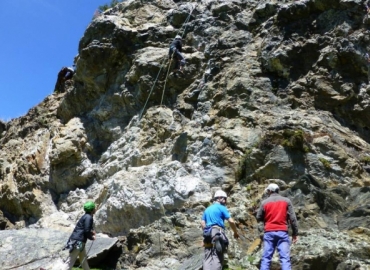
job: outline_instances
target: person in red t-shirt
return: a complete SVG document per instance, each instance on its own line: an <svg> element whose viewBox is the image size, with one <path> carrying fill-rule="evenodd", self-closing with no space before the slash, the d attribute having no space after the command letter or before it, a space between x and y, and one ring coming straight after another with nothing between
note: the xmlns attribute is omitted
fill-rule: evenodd
<svg viewBox="0 0 370 270"><path fill-rule="evenodd" d="M291 201L287 198L279 195L279 186L275 184L270 184L265 191L269 196L267 199L263 200L256 216L257 220L264 223L263 252L260 270L269 270L271 262L275 249L278 250L280 256L281 270L291 270L290 253L290 243L288 231L288 220L290 223L293 231L292 238L292 242L296 243L298 239L298 224Z"/></svg>

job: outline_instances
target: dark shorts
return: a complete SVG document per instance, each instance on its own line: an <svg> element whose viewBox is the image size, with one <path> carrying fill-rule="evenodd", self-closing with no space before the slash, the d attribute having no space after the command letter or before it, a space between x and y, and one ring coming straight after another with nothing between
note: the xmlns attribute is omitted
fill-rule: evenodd
<svg viewBox="0 0 370 270"><path fill-rule="evenodd" d="M176 61L175 65L178 69L179 64L180 66L184 66L186 63L184 56L175 48L173 47L171 47L169 51L169 58L174 58L178 60L179 61Z"/></svg>

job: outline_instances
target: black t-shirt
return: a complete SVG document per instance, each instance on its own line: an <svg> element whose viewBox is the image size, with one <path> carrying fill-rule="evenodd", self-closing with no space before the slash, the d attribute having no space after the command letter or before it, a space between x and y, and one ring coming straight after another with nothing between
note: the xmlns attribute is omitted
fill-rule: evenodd
<svg viewBox="0 0 370 270"><path fill-rule="evenodd" d="M176 39L171 43L170 47L175 47L178 51L182 52L182 41L178 39Z"/></svg>
<svg viewBox="0 0 370 270"><path fill-rule="evenodd" d="M70 239L86 242L87 240L88 239L93 240L93 236L92 232L93 228L93 218L91 214L87 213L85 213L79 220L74 229L70 237Z"/></svg>

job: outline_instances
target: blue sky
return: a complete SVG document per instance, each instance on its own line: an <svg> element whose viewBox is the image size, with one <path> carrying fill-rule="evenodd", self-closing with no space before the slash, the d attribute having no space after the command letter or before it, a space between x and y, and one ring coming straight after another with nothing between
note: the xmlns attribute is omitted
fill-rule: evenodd
<svg viewBox="0 0 370 270"><path fill-rule="evenodd" d="M78 53L78 44L93 16L96 9L101 5L110 3L110 0L0 0L0 120L7 121L26 114L32 107L36 105L53 92L58 72L64 66L71 66L75 57Z"/></svg>

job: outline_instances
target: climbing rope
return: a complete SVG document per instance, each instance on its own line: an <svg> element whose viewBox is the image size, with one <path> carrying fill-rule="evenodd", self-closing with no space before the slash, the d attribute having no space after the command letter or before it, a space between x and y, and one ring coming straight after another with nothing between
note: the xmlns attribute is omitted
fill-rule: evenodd
<svg viewBox="0 0 370 270"><path fill-rule="evenodd" d="M168 67L167 74L166 76L164 85L161 98L160 106L162 106L163 99L164 97L165 89L167 81L167 80L171 66L174 55L176 51L175 49L171 57Z"/></svg>
<svg viewBox="0 0 370 270"><path fill-rule="evenodd" d="M169 60L169 63L166 75L163 89L160 104L160 106L162 106L164 97L165 90L169 74L169 73L172 63L173 57L174 59L175 49ZM157 81L159 77L159 75L163 67L163 64L162 64L155 81L153 85L140 115L139 120L140 121L143 113L150 97ZM186 25L190 19L192 13L195 8L195 7L191 6L193 7L191 11L180 29L185 25L184 29L181 35L181 39L182 38L184 34L186 29ZM159 252L159 257L161 261L162 255L162 245L160 231L158 232ZM158 143L159 141L158 132L156 132L156 137ZM159 129L159 117L157 117L157 126ZM164 207L162 207L163 212L163 216L165 216L165 214ZM157 152L157 160L159 160L159 157ZM155 174L156 175L158 174L158 170ZM180 32L180 31L176 34L177 36Z"/></svg>
<svg viewBox="0 0 370 270"><path fill-rule="evenodd" d="M141 120L146 107L149 101L149 99L152 94L159 77L164 66L167 58L165 57L164 57L160 64L160 68L155 79L153 84L150 90L147 98L141 111L139 115L139 121ZM183 30L180 36L181 36L182 38L185 33L187 25L186 25L189 21L191 17L192 13L196 6L192 6L192 9L190 13L187 13L188 15L186 19L182 25L180 29L176 35L180 34L182 28L184 29ZM174 52L169 60L169 64L165 80L164 86L161 98L160 106L162 106L164 95L166 85L168 78L169 72L175 52ZM108 197L110 193L108 190L107 186L104 186L102 193L103 195L106 191L106 193L103 200L102 199L101 205L106 203ZM162 247L160 231L158 235L159 241L159 248L160 252L159 255L161 259L162 253ZM84 259L81 263L79 267L81 267L84 262L87 258L89 253L92 246L93 245L91 245ZM157 125L159 128L159 116L157 119ZM162 206L163 214L165 217L165 212L163 207ZM157 141L159 141L158 134L158 132L156 132L157 137ZM104 96L99 105L100 106L104 99ZM157 154L157 159L159 159L159 157ZM158 220L158 224L160 225L159 222ZM155 175L157 175L157 171Z"/></svg>
<svg viewBox="0 0 370 270"><path fill-rule="evenodd" d="M163 99L168 76L169 75L169 71L171 67L172 60L175 53L175 50L171 57L169 66L168 67L167 75L166 76L164 85L162 93L161 101L160 106L162 106ZM196 8L194 7L193 6L191 11L184 22L182 26L183 26L185 25L184 29L181 35L181 39L182 38L185 32L188 21L189 21L193 11Z"/></svg>
<svg viewBox="0 0 370 270"><path fill-rule="evenodd" d="M165 79L164 85L161 98L160 106L162 106L164 95L168 78L170 69L171 67L172 61L174 57L176 51L175 49L170 59L169 65L168 66L167 73ZM187 24L190 19L192 13L195 8L194 6L184 22L182 26L184 26L185 25L184 29L181 35L181 39L182 38L185 32L186 28L186 24ZM159 118L157 118L157 126L159 126ZM159 141L158 138L158 133L156 133L157 137L157 141ZM182 28L181 26L180 30ZM179 32L178 33L179 35Z"/></svg>
<svg viewBox="0 0 370 270"><path fill-rule="evenodd" d="M166 60L164 57L160 65L161 66L154 82L152 86L147 99L139 115L139 121L140 121L147 105L150 97L152 93L157 82L163 67ZM165 80L165 83L163 91L160 105L162 105L163 101L164 93L165 88L169 73L169 72L174 54L173 54L169 62L169 66ZM186 29L186 25L189 21L193 11L195 8L194 6L187 18L180 29L185 25L184 29L182 32L181 36L182 38L185 33ZM105 204L109 195L109 190L108 192L107 186L104 186L102 193L106 192L106 193L103 200L102 199L101 205ZM92 247L94 243L94 241L93 241L90 246L84 258L81 263L80 262L79 268L83 265L86 259L88 259L88 256ZM106 92L100 101L98 107L101 107L102 104L105 100L106 94ZM161 242L160 233L159 234L160 256L162 255L162 246ZM54 259L55 258L57 253L56 253L51 256L50 260ZM57 135L59 135L59 130L57 130ZM163 210L163 215L165 215L164 208ZM9 269L13 269L16 267L11 267L13 268L6 268Z"/></svg>
<svg viewBox="0 0 370 270"><path fill-rule="evenodd" d="M141 120L143 112L144 112L147 104L152 93L158 79L165 62L166 58L164 58L162 64L161 62L161 66L156 78L153 84L149 94L145 103L139 116L139 121Z"/></svg>
<svg viewBox="0 0 370 270"><path fill-rule="evenodd" d="M152 86L146 101L143 107L139 116L139 121L140 121L144 112L150 97L158 80L158 79L163 67L166 60L166 57L162 60L161 67ZM179 36L183 37L184 34L186 29L186 25L189 21L192 13L195 8L195 6L192 6L192 10L191 11L182 25L176 35L179 35L180 32L183 27L184 27L184 30L183 30L181 35ZM169 73L169 70L171 66L173 55L172 56L170 60L168 69L167 74L165 78L165 82L164 87L162 94L160 106L161 106L163 102L164 92L165 88Z"/></svg>

